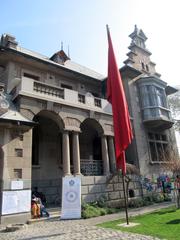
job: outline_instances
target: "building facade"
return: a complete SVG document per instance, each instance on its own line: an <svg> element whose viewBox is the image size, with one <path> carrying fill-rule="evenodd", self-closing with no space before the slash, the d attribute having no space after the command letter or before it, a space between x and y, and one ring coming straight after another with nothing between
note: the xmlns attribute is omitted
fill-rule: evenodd
<svg viewBox="0 0 180 240"><path fill-rule="evenodd" d="M119 176L111 177L115 170L114 134L113 129L111 105L106 101L105 94L106 77L72 61L63 50L56 53L50 58L21 47L13 36L6 34L1 36L0 49L1 114L0 121L1 158L0 187L1 223L24 221L31 217L28 207L24 210L14 206L13 212L8 212L8 207L5 203L5 199L17 199L21 194L26 200L27 205L29 200L32 187L38 187L46 196L49 205L61 205L62 177L71 175L81 176L82 184L82 199L87 202L96 200L103 194L110 203L117 202L123 197L121 180ZM124 66L120 69L129 109L134 134L134 138L126 153L127 162L134 165L139 169L141 174L146 176L159 175L163 171L162 166L168 160L168 154L175 146L175 139L172 127L173 123L167 101L167 95L176 91L165 83L155 69L155 65L150 58L151 53L147 49L145 43L147 39L144 33L135 26L134 32L130 34L131 42ZM131 185L136 197L141 194L139 183L135 178Z"/></svg>

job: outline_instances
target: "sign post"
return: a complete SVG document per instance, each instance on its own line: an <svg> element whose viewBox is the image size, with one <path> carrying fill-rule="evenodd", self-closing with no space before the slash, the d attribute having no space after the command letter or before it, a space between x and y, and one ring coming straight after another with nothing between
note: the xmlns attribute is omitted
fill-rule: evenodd
<svg viewBox="0 0 180 240"><path fill-rule="evenodd" d="M62 210L61 219L77 219L81 218L81 178L79 177L72 177L66 176L68 177L63 177L62 192Z"/></svg>

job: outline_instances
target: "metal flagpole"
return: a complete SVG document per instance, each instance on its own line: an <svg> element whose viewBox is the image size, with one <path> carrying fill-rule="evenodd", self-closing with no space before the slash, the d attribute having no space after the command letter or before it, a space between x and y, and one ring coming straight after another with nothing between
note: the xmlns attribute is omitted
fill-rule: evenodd
<svg viewBox="0 0 180 240"><path fill-rule="evenodd" d="M127 203L127 196L125 186L125 176L122 172L123 189L124 194L124 198L125 208L126 216L126 220L128 226L129 224L128 214Z"/></svg>

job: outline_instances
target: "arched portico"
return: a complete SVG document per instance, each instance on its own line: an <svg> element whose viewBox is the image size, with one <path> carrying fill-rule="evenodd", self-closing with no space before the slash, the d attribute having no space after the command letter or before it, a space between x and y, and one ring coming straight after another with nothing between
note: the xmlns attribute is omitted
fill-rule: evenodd
<svg viewBox="0 0 180 240"><path fill-rule="evenodd" d="M104 134L104 130L101 124L95 119L88 118L81 122L77 118L66 117L63 119L56 113L46 110L38 113L33 119L37 124L33 130L32 153L32 188L36 186L43 192L46 194L49 203L56 204L60 202L61 198L61 181L63 176L74 175L79 175L81 174L86 176L91 175L108 175L112 169L111 165L114 157L114 153L113 138Z"/></svg>
<svg viewBox="0 0 180 240"><path fill-rule="evenodd" d="M109 152L109 148L107 140L107 136L104 135L104 131L100 123L94 119L92 119L88 118L81 123L80 127L81 131L80 136L80 147L81 169L81 173L84 175L106 175L110 174Z"/></svg>
<svg viewBox="0 0 180 240"><path fill-rule="evenodd" d="M62 144L63 146L62 135L63 129L64 127L62 119L55 113L48 111L41 111L35 116L33 120L38 124L33 128L32 147L32 190L35 186L46 195L47 200L49 204L55 204L60 202L61 194L61 179L63 175L63 163Z"/></svg>

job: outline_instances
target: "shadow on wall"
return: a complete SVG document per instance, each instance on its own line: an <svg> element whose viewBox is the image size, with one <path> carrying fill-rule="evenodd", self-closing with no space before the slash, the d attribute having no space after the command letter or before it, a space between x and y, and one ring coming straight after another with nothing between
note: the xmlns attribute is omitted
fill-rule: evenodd
<svg viewBox="0 0 180 240"><path fill-rule="evenodd" d="M3 189L2 190L3 186L3 176L4 162L4 154L2 146L0 144L0 214L1 216L2 201L2 191Z"/></svg>

